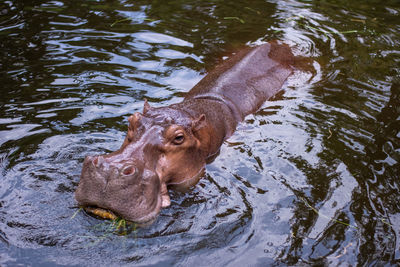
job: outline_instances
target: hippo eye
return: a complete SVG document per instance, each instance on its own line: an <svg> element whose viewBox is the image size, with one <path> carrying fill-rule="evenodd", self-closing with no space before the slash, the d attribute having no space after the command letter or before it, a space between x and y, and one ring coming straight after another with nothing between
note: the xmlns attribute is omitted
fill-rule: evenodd
<svg viewBox="0 0 400 267"><path fill-rule="evenodd" d="M174 144L178 145L183 143L184 139L184 135L181 133L176 136L175 137L173 141Z"/></svg>

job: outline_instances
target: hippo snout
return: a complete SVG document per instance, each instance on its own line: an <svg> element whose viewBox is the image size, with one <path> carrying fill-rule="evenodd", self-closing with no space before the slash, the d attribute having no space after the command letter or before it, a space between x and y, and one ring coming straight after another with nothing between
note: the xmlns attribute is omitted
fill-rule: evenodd
<svg viewBox="0 0 400 267"><path fill-rule="evenodd" d="M116 215L133 222L142 223L153 220L157 216L161 209L161 187L159 177L154 171L144 168L142 164L127 160L113 161L101 155L99 156L87 156L84 161L80 181L75 193L75 197L79 205L84 208L96 207L113 212Z"/></svg>
<svg viewBox="0 0 400 267"><path fill-rule="evenodd" d="M84 163L84 169L87 164L87 168L91 168L92 173L94 171L102 174L102 177L108 179L117 178L120 176L124 176L122 177L129 176L133 178L140 175L138 171L137 165L131 161L123 161L115 162L106 160L103 156L86 156Z"/></svg>

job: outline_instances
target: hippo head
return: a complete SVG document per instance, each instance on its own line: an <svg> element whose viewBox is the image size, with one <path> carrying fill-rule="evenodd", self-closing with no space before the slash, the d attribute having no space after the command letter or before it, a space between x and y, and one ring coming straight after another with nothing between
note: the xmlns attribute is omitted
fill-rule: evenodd
<svg viewBox="0 0 400 267"><path fill-rule="evenodd" d="M140 224L149 222L155 219L162 207L170 206L170 201L167 190L167 184L179 184L198 176L205 164L206 153L201 141L205 120L205 114L193 118L189 113L173 105L168 107L152 108L145 102L143 113L137 112L130 116L127 134L123 143L119 150L105 155L89 156L85 158L79 184L75 193L75 197L79 205L85 208L99 208L103 210L110 211L117 216Z"/></svg>

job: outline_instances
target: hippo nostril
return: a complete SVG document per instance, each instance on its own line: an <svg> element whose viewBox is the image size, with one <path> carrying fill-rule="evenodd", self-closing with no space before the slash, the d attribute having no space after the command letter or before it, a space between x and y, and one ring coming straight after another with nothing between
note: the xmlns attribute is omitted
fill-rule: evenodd
<svg viewBox="0 0 400 267"><path fill-rule="evenodd" d="M122 171L122 174L128 176L128 175L132 175L135 174L136 170L137 169L133 166L129 166L125 167Z"/></svg>
<svg viewBox="0 0 400 267"><path fill-rule="evenodd" d="M98 164L98 157L96 157L92 160L92 164L95 166L99 165Z"/></svg>
<svg viewBox="0 0 400 267"><path fill-rule="evenodd" d="M94 166L98 168L105 163L105 161L103 157L101 156L95 156L92 161L93 166Z"/></svg>

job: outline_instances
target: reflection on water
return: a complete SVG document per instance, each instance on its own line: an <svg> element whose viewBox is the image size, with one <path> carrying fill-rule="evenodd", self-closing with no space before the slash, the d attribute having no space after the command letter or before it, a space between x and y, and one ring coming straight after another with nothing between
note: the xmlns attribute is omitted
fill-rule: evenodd
<svg viewBox="0 0 400 267"><path fill-rule="evenodd" d="M400 42L399 1L236 1L231 3L216 1L31 1L0 2L0 75L2 95L0 99L0 265L96 265L100 264L175 265L325 265L394 265L400 263L400 207L398 175L400 171L400 82L399 78ZM81 165L85 155L112 151L119 147L125 134L128 114L141 110L146 97L155 107L180 102L185 93L225 56L246 44L255 44L274 39L289 43L296 54L313 59L312 68L295 71L285 86L285 92L263 106L256 114L248 116L235 133L222 147L219 157L207 167L206 175L193 189L185 193L173 192L171 207L164 210L152 226L121 235L110 230L110 224L91 217L82 212L71 218L77 210L73 195L79 179Z"/></svg>

